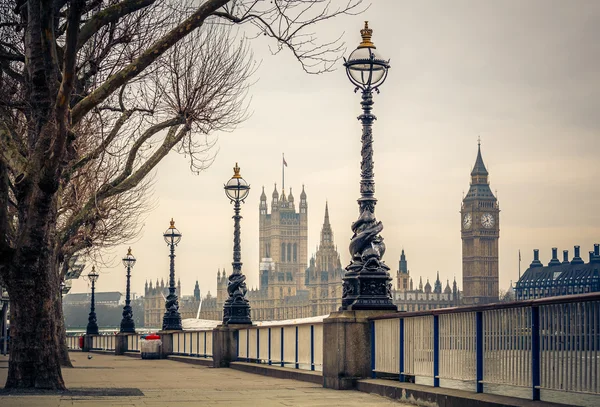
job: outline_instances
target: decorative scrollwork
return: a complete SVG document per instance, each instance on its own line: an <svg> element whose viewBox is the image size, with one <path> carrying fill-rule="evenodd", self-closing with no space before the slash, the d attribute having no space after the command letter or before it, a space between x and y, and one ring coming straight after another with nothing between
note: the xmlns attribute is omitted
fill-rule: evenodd
<svg viewBox="0 0 600 407"><path fill-rule="evenodd" d="M229 297L231 298L233 303L245 302L245 296L247 292L247 288L245 283L246 277L243 275L234 273L229 276L228 280L227 289Z"/></svg>

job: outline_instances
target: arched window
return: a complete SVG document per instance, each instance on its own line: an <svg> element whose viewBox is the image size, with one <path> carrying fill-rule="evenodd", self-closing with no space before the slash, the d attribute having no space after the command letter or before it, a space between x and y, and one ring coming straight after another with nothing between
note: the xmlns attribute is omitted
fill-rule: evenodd
<svg viewBox="0 0 600 407"><path fill-rule="evenodd" d="M286 245L285 243L281 243L281 262L285 262L285 253Z"/></svg>
<svg viewBox="0 0 600 407"><path fill-rule="evenodd" d="M297 262L297 243L294 243L293 246L293 262Z"/></svg>
<svg viewBox="0 0 600 407"><path fill-rule="evenodd" d="M289 262L293 261L291 260L292 254L292 244L290 243L288 243L287 248L287 261Z"/></svg>

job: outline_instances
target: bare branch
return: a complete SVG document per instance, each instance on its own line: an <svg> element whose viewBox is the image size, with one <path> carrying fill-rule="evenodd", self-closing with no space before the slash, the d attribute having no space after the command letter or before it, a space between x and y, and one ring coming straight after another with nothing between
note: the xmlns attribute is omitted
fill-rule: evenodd
<svg viewBox="0 0 600 407"><path fill-rule="evenodd" d="M151 46L133 62L112 76L101 86L77 104L72 110L73 123L78 123L85 114L104 100L117 89L144 70L167 50L192 31L203 24L204 20L213 12L228 2L230 0L208 0L192 15Z"/></svg>

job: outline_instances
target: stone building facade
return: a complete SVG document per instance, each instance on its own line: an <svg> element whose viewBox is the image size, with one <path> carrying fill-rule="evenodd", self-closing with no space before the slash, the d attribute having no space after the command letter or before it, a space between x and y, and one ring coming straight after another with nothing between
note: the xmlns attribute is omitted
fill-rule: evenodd
<svg viewBox="0 0 600 407"><path fill-rule="evenodd" d="M439 277L439 271L437 274L437 278L432 287L428 279L424 287L421 277L419 280L419 285L414 287L412 278L411 278L404 249L402 249L399 265L396 277L397 285L397 289L393 291L393 301L398 307L398 311L415 311L428 310L456 306L460 305L461 297L455 278L451 289L448 279L446 286L442 290L442 284Z"/></svg>
<svg viewBox="0 0 600 407"><path fill-rule="evenodd" d="M490 188L488 180L488 172L482 159L480 143L479 142L476 162L471 173L471 182L469 190L462 202L461 211L461 228L463 271L463 295L462 300L465 305L490 303L499 301L499 266L498 262L499 224L499 203Z"/></svg>
<svg viewBox="0 0 600 407"><path fill-rule="evenodd" d="M272 196L270 215L264 189L260 199L259 249L262 257L259 266L259 287L248 291L247 295L251 308L251 318L256 321L293 319L321 315L337 310L341 304L341 292L343 271L340 258L333 240L333 234L330 223L328 206L326 203L320 243L307 266L308 222L308 207L306 193L303 187L297 212L291 189L287 197L283 191L280 196L275 188ZM221 320L223 304L227 296L227 274L225 270L219 270L217 274L217 293L215 297L209 293L203 300L200 319L208 319Z"/></svg>
<svg viewBox="0 0 600 407"><path fill-rule="evenodd" d="M568 250L563 250L563 261L559 260L557 256L557 248L552 248L552 258L546 266L539 260L539 250L534 250L534 258L529 267L516 283L515 289L515 296L517 300L524 300L555 296L579 294L593 292L600 292L600 244L594 244L594 251L589 251L589 259L587 263L581 258L579 245L574 247L574 256L570 261Z"/></svg>

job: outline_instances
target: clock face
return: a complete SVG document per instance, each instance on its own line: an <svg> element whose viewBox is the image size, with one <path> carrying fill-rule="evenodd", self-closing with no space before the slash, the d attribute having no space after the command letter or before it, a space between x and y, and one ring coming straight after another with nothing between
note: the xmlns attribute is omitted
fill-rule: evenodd
<svg viewBox="0 0 600 407"><path fill-rule="evenodd" d="M468 213L464 215L463 222L463 227L466 229L470 229L470 228L472 224L472 217L471 213Z"/></svg>
<svg viewBox="0 0 600 407"><path fill-rule="evenodd" d="M494 219L493 215L489 213L486 213L482 215L481 219L481 223L484 228L491 228L493 227L495 222Z"/></svg>

